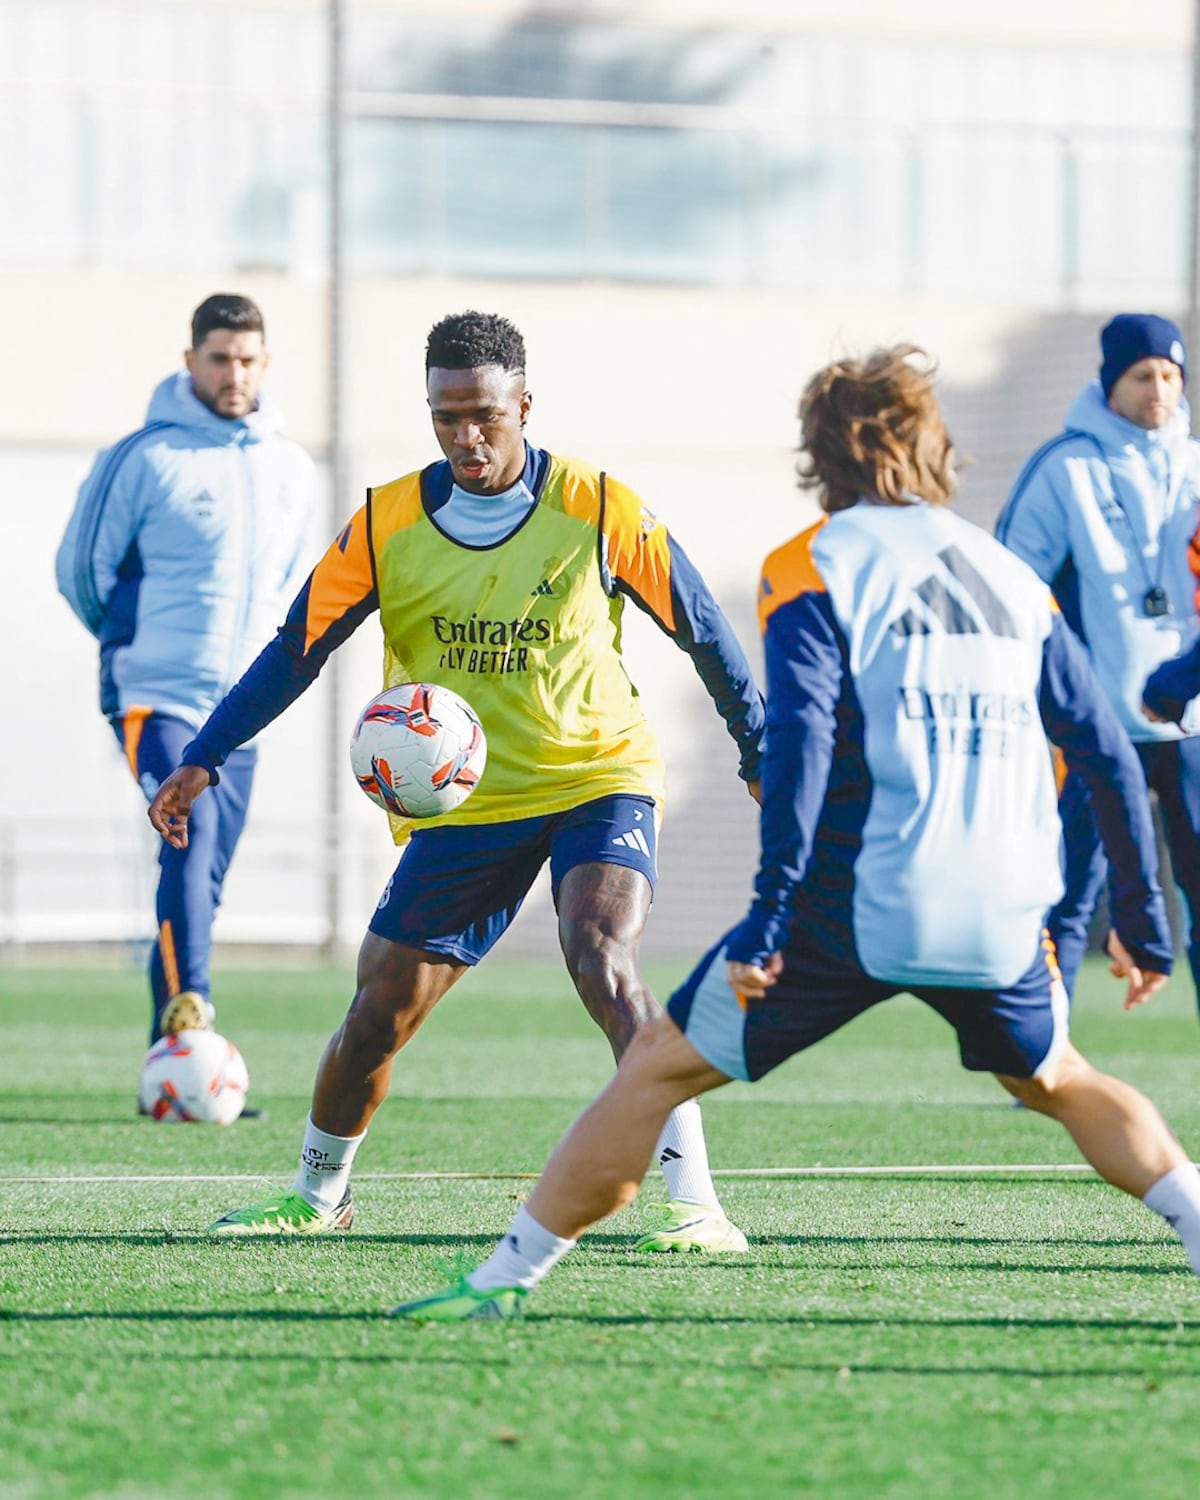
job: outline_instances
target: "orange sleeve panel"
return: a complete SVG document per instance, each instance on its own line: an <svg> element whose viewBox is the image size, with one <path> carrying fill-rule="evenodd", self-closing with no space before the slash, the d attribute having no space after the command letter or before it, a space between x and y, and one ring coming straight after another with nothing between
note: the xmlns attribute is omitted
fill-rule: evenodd
<svg viewBox="0 0 1200 1500"><path fill-rule="evenodd" d="M545 482L543 494L557 492L565 514L593 525L597 525L600 512L600 476L599 471L577 459L551 455L551 465Z"/></svg>
<svg viewBox="0 0 1200 1500"><path fill-rule="evenodd" d="M1055 746L1052 748L1055 783L1057 792L1061 796L1063 788L1069 769L1061 749Z"/></svg>
<svg viewBox="0 0 1200 1500"><path fill-rule="evenodd" d="M812 547L817 535L829 518L825 517L769 555L764 564L758 595L758 612L760 629L765 630L767 622L776 609L807 592L826 592L826 587L812 556Z"/></svg>
<svg viewBox="0 0 1200 1500"><path fill-rule="evenodd" d="M322 639L333 626L372 593L375 587L375 573L370 534L371 503L356 512L316 566L308 582L304 653L308 654L314 644Z"/></svg>
<svg viewBox="0 0 1200 1500"><path fill-rule="evenodd" d="M609 568L614 580L626 584L667 632L674 634L676 625L672 593L672 575L669 533L631 489L610 477L604 476L604 523Z"/></svg>
<svg viewBox="0 0 1200 1500"><path fill-rule="evenodd" d="M1188 559L1190 568L1193 575L1198 581L1198 586L1193 597L1194 607L1200 612L1200 528L1199 526L1190 539L1188 549Z"/></svg>
<svg viewBox="0 0 1200 1500"><path fill-rule="evenodd" d="M120 719L126 761L135 781L139 780L138 757L140 742L146 721L154 711L150 706L130 706Z"/></svg>

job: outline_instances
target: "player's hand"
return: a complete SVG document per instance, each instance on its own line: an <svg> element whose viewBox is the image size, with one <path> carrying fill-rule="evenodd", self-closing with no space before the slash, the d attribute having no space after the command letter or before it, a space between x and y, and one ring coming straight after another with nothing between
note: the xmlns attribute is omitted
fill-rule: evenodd
<svg viewBox="0 0 1200 1500"><path fill-rule="evenodd" d="M1172 722L1156 712L1143 702L1141 706L1141 711L1144 717L1150 721L1156 723L1165 723Z"/></svg>
<svg viewBox="0 0 1200 1500"><path fill-rule="evenodd" d="M762 803L762 784L760 779L755 779L746 783L749 793L755 802L761 807Z"/></svg>
<svg viewBox="0 0 1200 1500"><path fill-rule="evenodd" d="M177 849L185 849L188 843L187 824L193 804L202 791L210 785L209 770L198 766L184 765L172 772L162 784L149 806L148 815L152 824L168 844Z"/></svg>
<svg viewBox="0 0 1200 1500"><path fill-rule="evenodd" d="M782 954L776 953L770 956L765 964L761 966L732 961L727 962L728 982L740 998L761 998L775 982L783 967Z"/></svg>
<svg viewBox="0 0 1200 1500"><path fill-rule="evenodd" d="M1127 990L1123 1009L1128 1010L1145 1003L1167 983L1168 976L1157 972L1140 969L1114 930L1110 930L1106 945L1110 960L1109 971L1115 978L1127 980Z"/></svg>

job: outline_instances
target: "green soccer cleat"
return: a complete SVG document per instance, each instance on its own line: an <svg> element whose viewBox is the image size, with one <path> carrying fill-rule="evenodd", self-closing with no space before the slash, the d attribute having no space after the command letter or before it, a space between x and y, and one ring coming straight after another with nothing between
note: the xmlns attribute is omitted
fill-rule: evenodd
<svg viewBox="0 0 1200 1500"><path fill-rule="evenodd" d="M435 1322L456 1322L470 1320L499 1320L516 1318L522 1314L526 1290L516 1287L479 1290L472 1286L465 1276L441 1291L425 1298L404 1302L391 1309L388 1316L419 1324Z"/></svg>
<svg viewBox="0 0 1200 1500"><path fill-rule="evenodd" d="M275 1196L227 1214L210 1224L206 1232L220 1236L235 1235L318 1235L351 1228L353 1209L349 1191L334 1210L323 1211L315 1208L296 1192L289 1190Z"/></svg>
<svg viewBox="0 0 1200 1500"><path fill-rule="evenodd" d="M749 1248L745 1235L727 1219L721 1209L679 1200L673 1200L666 1205L650 1205L643 1216L648 1230L635 1242L634 1251L654 1253L746 1253Z"/></svg>

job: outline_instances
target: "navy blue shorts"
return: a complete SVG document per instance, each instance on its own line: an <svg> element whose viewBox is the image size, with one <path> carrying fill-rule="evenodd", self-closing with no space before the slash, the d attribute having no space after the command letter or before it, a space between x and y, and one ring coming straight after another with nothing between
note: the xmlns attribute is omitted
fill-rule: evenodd
<svg viewBox="0 0 1200 1500"><path fill-rule="evenodd" d="M714 1067L734 1078L755 1081L795 1054L815 1044L873 1006L901 992L911 993L935 1010L956 1030L963 1067L1021 1078L1033 1077L1057 1056L1068 1040L1068 1003L1050 941L1046 939L1024 975L1012 986L998 990L921 985L903 986L870 978L853 960L823 951L819 939L799 939L784 952L784 968L776 983L762 999L740 999L728 984L724 940L709 952L668 1003L668 1013L700 1053Z"/></svg>
<svg viewBox="0 0 1200 1500"><path fill-rule="evenodd" d="M640 871L654 889L656 878L656 812L652 798L612 794L558 814L490 824L442 826L415 832L384 891L368 930L390 942L445 955L470 966L479 962L511 924L541 868L549 858L555 905L562 880L570 870L584 863L616 864Z"/></svg>

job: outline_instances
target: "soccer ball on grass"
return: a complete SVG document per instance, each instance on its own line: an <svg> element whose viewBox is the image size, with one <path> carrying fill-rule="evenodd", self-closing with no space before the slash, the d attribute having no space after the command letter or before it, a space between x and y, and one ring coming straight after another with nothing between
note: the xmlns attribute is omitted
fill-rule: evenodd
<svg viewBox="0 0 1200 1500"><path fill-rule="evenodd" d="M245 1062L234 1044L211 1029L184 1030L162 1038L151 1047L143 1063L139 1083L139 1105L144 1112L162 1123L192 1123L231 1124L243 1111L249 1080Z"/></svg>
<svg viewBox="0 0 1200 1500"><path fill-rule="evenodd" d="M478 784L486 762L486 742L480 721L468 704L449 688L425 683L409 683L391 687L371 700L361 714L351 737L350 758L358 785L372 801L392 814L409 819L429 818L448 813L465 801Z"/></svg>

